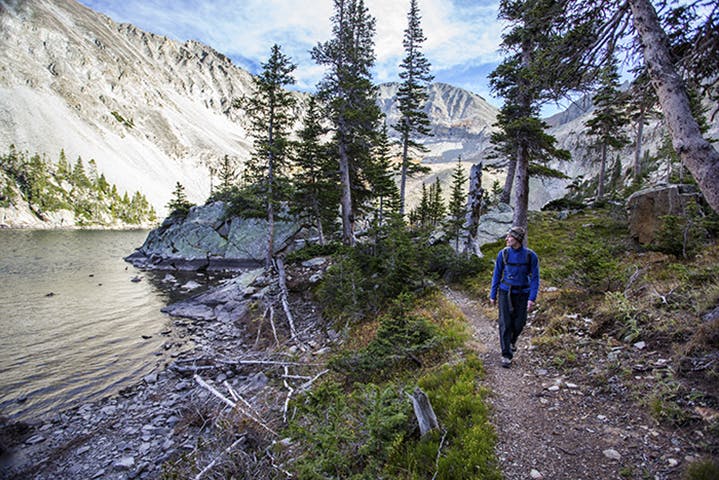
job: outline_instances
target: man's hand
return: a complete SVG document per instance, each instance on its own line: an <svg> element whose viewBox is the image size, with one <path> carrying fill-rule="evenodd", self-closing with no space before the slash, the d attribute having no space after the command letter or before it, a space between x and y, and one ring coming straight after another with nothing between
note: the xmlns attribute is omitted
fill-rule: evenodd
<svg viewBox="0 0 719 480"><path fill-rule="evenodd" d="M490 298L489 300L491 305L494 305L496 303L496 299Z"/></svg>
<svg viewBox="0 0 719 480"><path fill-rule="evenodd" d="M527 304L527 311L530 312L532 311L535 305L535 302L531 300L529 300Z"/></svg>

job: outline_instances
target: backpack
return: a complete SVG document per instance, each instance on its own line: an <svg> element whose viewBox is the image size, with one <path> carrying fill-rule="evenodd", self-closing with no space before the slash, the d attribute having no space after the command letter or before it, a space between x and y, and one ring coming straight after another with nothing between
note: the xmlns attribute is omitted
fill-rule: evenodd
<svg viewBox="0 0 719 480"><path fill-rule="evenodd" d="M504 281L504 277L506 270L506 266L508 265L508 261L509 247L505 247L502 251L503 266L502 275L502 281ZM528 270L527 275L531 274L531 255L532 251L526 247L526 262L522 263L512 263L512 265L528 265Z"/></svg>

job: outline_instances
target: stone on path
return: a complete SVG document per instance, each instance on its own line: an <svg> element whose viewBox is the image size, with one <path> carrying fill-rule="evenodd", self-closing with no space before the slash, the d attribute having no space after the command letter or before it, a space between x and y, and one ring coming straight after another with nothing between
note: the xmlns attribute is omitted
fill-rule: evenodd
<svg viewBox="0 0 719 480"><path fill-rule="evenodd" d="M615 450L613 449L608 449L603 451L603 455L608 458L614 460L618 461L621 460L621 454Z"/></svg>

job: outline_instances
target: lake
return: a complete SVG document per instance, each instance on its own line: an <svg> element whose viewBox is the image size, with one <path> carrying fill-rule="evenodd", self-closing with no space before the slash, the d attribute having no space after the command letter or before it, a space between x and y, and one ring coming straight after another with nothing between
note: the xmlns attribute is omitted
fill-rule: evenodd
<svg viewBox="0 0 719 480"><path fill-rule="evenodd" d="M149 231L69 230L0 230L0 390L0 415L22 420L30 420L105 397L133 384L171 360L171 355L182 342L173 328L172 319L159 311L166 304L189 295L181 292L165 273L140 271L122 259L143 243ZM184 274L184 278L177 278L181 285L190 279L206 284L209 279L193 274Z"/></svg>

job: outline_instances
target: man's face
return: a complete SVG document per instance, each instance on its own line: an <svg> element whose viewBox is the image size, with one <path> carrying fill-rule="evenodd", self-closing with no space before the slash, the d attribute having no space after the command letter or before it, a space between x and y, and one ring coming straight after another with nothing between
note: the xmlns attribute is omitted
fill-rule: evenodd
<svg viewBox="0 0 719 480"><path fill-rule="evenodd" d="M521 243L514 237L508 234L506 236L506 244L508 247L515 248L515 249L520 247Z"/></svg>

